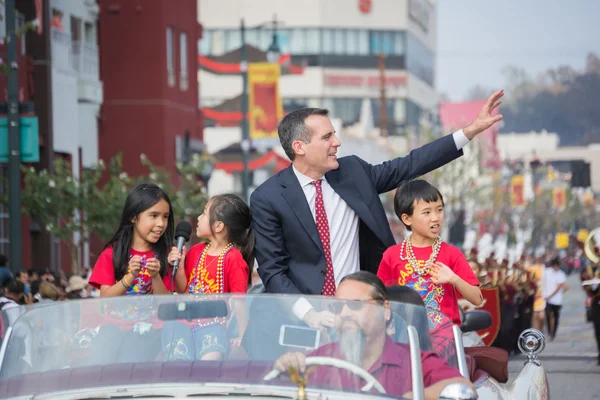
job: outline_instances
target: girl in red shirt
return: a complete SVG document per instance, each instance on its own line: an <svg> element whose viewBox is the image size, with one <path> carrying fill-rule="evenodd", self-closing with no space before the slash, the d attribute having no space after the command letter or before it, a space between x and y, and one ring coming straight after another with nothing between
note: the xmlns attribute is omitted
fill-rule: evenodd
<svg viewBox="0 0 600 400"><path fill-rule="evenodd" d="M121 217L120 225L115 233L105 246L94 267L89 280L90 285L100 290L100 297L130 295L161 294L169 294L171 287L168 257L174 234L174 221L170 199L164 191L154 184L145 183L137 186L128 195Z"/></svg>
<svg viewBox="0 0 600 400"><path fill-rule="evenodd" d="M174 246L169 256L170 264L178 259L186 267L177 271L175 281L177 292L195 295L229 293L246 293L251 277L249 266L254 264L254 235L251 223L251 215L249 207L239 196L231 194L214 196L207 204L203 214L198 217L196 235L200 238L208 239L208 242L196 244L186 253L185 246L181 255ZM227 353L229 343L227 331L223 325L224 321L216 320L205 321L200 320L187 324L179 322L165 326L163 332L163 346L166 359L202 360L216 360L223 359ZM238 329L238 337L230 341L238 347L247 325L247 312L243 301L234 301L234 308Z"/></svg>
<svg viewBox="0 0 600 400"><path fill-rule="evenodd" d="M128 195L121 215L120 225L101 253L94 267L89 280L90 285L100 290L100 297L135 296L157 294L167 294L171 292L170 267L167 259L174 235L174 222L171 202L166 193L155 184L145 183L135 187ZM151 295L141 305L140 300L129 306L117 307L113 304L108 304L104 311L103 319L110 322L102 327L93 343L98 352L93 351L102 363L115 357L124 362L129 360L127 354L139 356L138 352L119 351L123 348L127 348L130 344L156 340L160 340L150 321L153 311ZM115 335L122 338L120 346L114 346ZM160 349L158 344L147 348Z"/></svg>

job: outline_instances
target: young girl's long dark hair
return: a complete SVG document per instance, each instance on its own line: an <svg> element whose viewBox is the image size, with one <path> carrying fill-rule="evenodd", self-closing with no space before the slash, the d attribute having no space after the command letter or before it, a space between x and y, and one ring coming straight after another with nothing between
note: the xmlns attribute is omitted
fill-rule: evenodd
<svg viewBox="0 0 600 400"><path fill-rule="evenodd" d="M133 229L134 225L132 221L143 212L156 204L161 200L165 200L169 206L169 212L168 223L164 232L156 243L151 244L161 264L160 276L163 277L167 274L169 267L167 257L173 243L174 231L174 219L172 206L169 197L161 188L154 184L148 183L142 183L134 188L128 195L122 212L120 224L116 232L103 248L113 247L113 256L112 256L116 280L122 279L127 274L130 253L130 249L133 239Z"/></svg>
<svg viewBox="0 0 600 400"><path fill-rule="evenodd" d="M254 248L255 240L250 209L246 203L238 196L234 194L223 194L215 196L210 200L209 219L211 230L215 222L220 221L226 226L230 242L238 248L249 268L248 286L252 279L252 272L254 264Z"/></svg>

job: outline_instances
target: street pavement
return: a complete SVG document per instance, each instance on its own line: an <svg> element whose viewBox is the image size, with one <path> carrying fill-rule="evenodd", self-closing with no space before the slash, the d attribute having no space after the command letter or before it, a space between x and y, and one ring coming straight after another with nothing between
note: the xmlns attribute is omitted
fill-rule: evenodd
<svg viewBox="0 0 600 400"><path fill-rule="evenodd" d="M600 367L597 363L598 351L594 336L592 324L585 321L585 293L581 287L578 274L573 273L568 279L569 291L565 293L563 307L561 311L559 326L555 340L551 342L547 341L545 350L540 354L540 358L546 371L550 384L550 395L552 399L574 399L579 400L600 399ZM525 356L512 356L509 362L509 372L511 381L517 376L523 365Z"/></svg>

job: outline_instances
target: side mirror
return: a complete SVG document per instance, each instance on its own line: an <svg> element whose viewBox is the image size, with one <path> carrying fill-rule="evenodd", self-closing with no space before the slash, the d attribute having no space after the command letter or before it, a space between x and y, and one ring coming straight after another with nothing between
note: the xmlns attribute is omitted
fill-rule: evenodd
<svg viewBox="0 0 600 400"><path fill-rule="evenodd" d="M463 315L463 319L461 327L461 331L464 333L468 332L477 331L489 328L492 324L492 318L490 313L486 311L482 310L472 310L470 311L466 311Z"/></svg>
<svg viewBox="0 0 600 400"><path fill-rule="evenodd" d="M477 392L467 385L460 383L452 383L445 387L441 392L438 398L440 400L475 400L479 398Z"/></svg>

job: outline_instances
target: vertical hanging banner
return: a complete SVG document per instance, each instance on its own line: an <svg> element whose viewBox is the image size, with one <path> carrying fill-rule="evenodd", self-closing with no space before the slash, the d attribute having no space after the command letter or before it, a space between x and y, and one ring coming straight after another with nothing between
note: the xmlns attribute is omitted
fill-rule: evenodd
<svg viewBox="0 0 600 400"><path fill-rule="evenodd" d="M278 84L280 75L280 68L279 64L264 63L249 63L248 68L249 114L249 132L251 141L260 140L278 140L277 126L280 119L283 118L283 109L280 97Z"/></svg>
<svg viewBox="0 0 600 400"><path fill-rule="evenodd" d="M569 234L565 232L557 232L555 238L555 247L557 250L566 249L569 247Z"/></svg>
<svg viewBox="0 0 600 400"><path fill-rule="evenodd" d="M512 208L520 207L525 205L524 188L524 175L514 175L511 179L511 202Z"/></svg>
<svg viewBox="0 0 600 400"><path fill-rule="evenodd" d="M561 210L565 209L566 205L566 192L565 188L554 188L553 191L553 205L556 209Z"/></svg>

